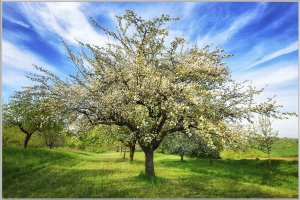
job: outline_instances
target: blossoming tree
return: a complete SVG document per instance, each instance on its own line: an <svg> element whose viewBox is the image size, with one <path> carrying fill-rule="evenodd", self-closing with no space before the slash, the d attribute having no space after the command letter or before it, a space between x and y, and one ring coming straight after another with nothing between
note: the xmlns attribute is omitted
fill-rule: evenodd
<svg viewBox="0 0 300 200"><path fill-rule="evenodd" d="M3 105L3 124L9 127L18 127L25 136L23 147L26 149L29 141L32 135L37 132L41 132L42 136L46 131L53 129L53 126L57 126L59 122L59 116L55 115L55 111L48 106L49 102L44 98L40 96L32 95L31 90L22 90L24 91L19 91L14 94L11 98L9 102Z"/></svg>
<svg viewBox="0 0 300 200"><path fill-rule="evenodd" d="M76 66L77 73L66 80L40 67L36 67L43 75L33 74L30 79L40 82L33 89L50 98L54 104L60 103L66 111L81 114L93 125L104 124L109 125L124 126L132 132L137 142L145 154L145 173L149 176L155 176L153 158L153 154L167 134L183 131L187 133L197 130L201 135L201 130L215 129L214 133L223 136L225 132L220 131L219 124L242 119L251 119L251 113L265 113L279 118L278 106L270 99L262 103L254 103L253 97L263 92L243 83L237 83L230 79L230 70L222 60L231 56L218 49L212 50L208 47L200 48L195 45L189 45L184 38L176 37L170 42L169 30L166 26L168 22L179 20L166 15L148 20L144 20L131 11L127 11L123 16L116 16L117 26L115 32L99 25L96 21L92 20L96 27L108 35L109 39L106 46L99 46L78 42L83 47L81 52L75 53L65 44L70 58Z"/></svg>

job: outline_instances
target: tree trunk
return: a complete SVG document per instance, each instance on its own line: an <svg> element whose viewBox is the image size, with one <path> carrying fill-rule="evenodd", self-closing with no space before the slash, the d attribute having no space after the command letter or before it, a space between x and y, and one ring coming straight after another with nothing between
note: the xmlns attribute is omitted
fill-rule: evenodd
<svg viewBox="0 0 300 200"><path fill-rule="evenodd" d="M135 149L135 145L131 145L133 146L130 146L130 162L132 163L134 157Z"/></svg>
<svg viewBox="0 0 300 200"><path fill-rule="evenodd" d="M8 143L9 139L10 138L4 138L2 139L3 143L2 143L4 147L7 146L7 145L9 142Z"/></svg>
<svg viewBox="0 0 300 200"><path fill-rule="evenodd" d="M126 153L126 148L125 146L123 157L123 159L125 159Z"/></svg>
<svg viewBox="0 0 300 200"><path fill-rule="evenodd" d="M183 159L184 155L182 153L181 155L181 161L183 161Z"/></svg>
<svg viewBox="0 0 300 200"><path fill-rule="evenodd" d="M26 136L24 142L24 149L26 149L29 141L31 137L31 134L26 134Z"/></svg>
<svg viewBox="0 0 300 200"><path fill-rule="evenodd" d="M210 166L213 165L213 160L210 156L209 158Z"/></svg>
<svg viewBox="0 0 300 200"><path fill-rule="evenodd" d="M268 154L268 159L269 165L270 173L272 173L272 169L271 160L270 151Z"/></svg>
<svg viewBox="0 0 300 200"><path fill-rule="evenodd" d="M155 175L154 168L154 164L153 159L154 151L150 148L145 150L144 149L145 157L145 170L146 176L150 176L154 177Z"/></svg>

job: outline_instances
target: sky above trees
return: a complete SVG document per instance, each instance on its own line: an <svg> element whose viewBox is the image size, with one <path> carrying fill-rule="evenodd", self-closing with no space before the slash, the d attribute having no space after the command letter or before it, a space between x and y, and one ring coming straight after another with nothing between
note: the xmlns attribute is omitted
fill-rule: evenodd
<svg viewBox="0 0 300 200"><path fill-rule="evenodd" d="M94 27L89 19L91 17L104 26L114 30L116 24L115 15L123 15L126 9L131 9L144 18L151 18L165 13L175 17L181 17L181 20L172 23L170 27L170 38L177 36L183 36L192 43L196 43L200 46L210 45L220 47L236 56L227 59L228 64L232 71L233 79L241 81L246 80L252 80L253 85L260 87L268 86L262 98L271 97L276 94L278 103L284 106L283 111L298 112L298 3L208 3L202 2L158 3L129 3L79 2L57 3L23 2L3 2L3 36L2 40L3 50L3 79L2 94L5 103L14 90L18 90L23 86L33 84L24 76L34 71L32 64L44 67L63 77L75 71L74 67L67 57L67 53L60 42L61 38L71 45L73 50L79 49L76 40L104 45L107 40L105 35ZM294 117L288 120L274 122L274 128L279 130L279 136L298 137L298 119Z"/></svg>

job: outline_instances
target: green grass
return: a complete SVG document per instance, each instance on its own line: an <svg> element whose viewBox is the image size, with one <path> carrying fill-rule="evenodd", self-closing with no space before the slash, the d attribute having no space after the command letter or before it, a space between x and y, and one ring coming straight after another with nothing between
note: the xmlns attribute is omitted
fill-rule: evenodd
<svg viewBox="0 0 300 200"><path fill-rule="evenodd" d="M50 198L59 197L64 198L99 197L120 197L155 198L196 197L201 198L216 197L298 197L298 161L273 161L274 169L273 175L268 172L267 161L243 160L216 160L211 167L207 159L187 159L183 162L179 161L179 156L155 154L155 164L156 178L148 178L144 176L144 156L142 152L136 152L134 163L130 164L128 159L122 159L121 153L113 152L96 153L63 149L55 149L51 150L30 148L26 150L12 147L3 148L3 196L7 198L41 198L45 197Z"/></svg>
<svg viewBox="0 0 300 200"><path fill-rule="evenodd" d="M292 140L290 145L289 147L285 147L281 141L280 139L278 142L274 144L274 148L271 153L271 156L275 158L278 157L297 157L298 155L298 140Z"/></svg>
<svg viewBox="0 0 300 200"><path fill-rule="evenodd" d="M298 140L296 139L291 139L291 141L290 146L284 146L283 140L280 140L276 142L273 146L274 149L272 150L271 155L272 158L292 157L297 157L298 155ZM226 150L221 153L221 157L224 159L229 159L227 158L234 159L253 158L265 158L269 156L267 154L255 149L251 149L246 151L235 151L228 149L230 150Z"/></svg>

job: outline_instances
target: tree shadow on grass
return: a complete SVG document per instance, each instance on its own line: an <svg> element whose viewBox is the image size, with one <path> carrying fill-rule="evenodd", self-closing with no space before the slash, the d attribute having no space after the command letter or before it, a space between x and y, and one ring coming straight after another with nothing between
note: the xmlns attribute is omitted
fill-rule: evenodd
<svg viewBox="0 0 300 200"><path fill-rule="evenodd" d="M184 162L168 160L161 160L160 163L167 167L178 168L184 170L188 170L192 172L198 176L202 176L208 178L225 178L231 180L239 182L246 182L255 184L259 184L271 186L280 186L284 184L293 184L293 177L299 178L296 175L297 171L282 172L278 166L287 164L287 161L272 161L273 169L273 174L270 173L268 165L268 161L244 160L216 160L212 166L209 166L208 161L204 159L197 159L195 160L191 160Z"/></svg>
<svg viewBox="0 0 300 200"><path fill-rule="evenodd" d="M108 177L110 177L116 173L120 173L119 170L95 169L61 169L57 170L50 168L45 169L45 168L34 172L31 174L23 174L19 173L18 175L10 174L3 182L3 196L6 198L45 198L43 197L52 198L64 198L69 197L73 198L90 197L96 197L94 196L102 197L112 195L115 193L111 190L114 188L110 186L112 185L108 182Z"/></svg>
<svg viewBox="0 0 300 200"><path fill-rule="evenodd" d="M157 185L161 185L163 183L164 179L162 177L156 176L152 177L154 176L147 176L142 170L139 175L135 177L133 177L133 179L139 182L144 182L148 184Z"/></svg>
<svg viewBox="0 0 300 200"><path fill-rule="evenodd" d="M138 176L131 177L126 179L126 183L131 187L119 188L120 194L126 194L126 196L117 196L120 197L151 198L212 198L229 197L233 198L242 197L270 197L294 197L297 195L289 194L285 194L281 192L275 193L271 190L266 190L262 189L259 185L251 185L231 180L223 180L225 181L216 180L216 177L201 177L197 176L183 177L173 178L173 179L162 177L147 177L142 173Z"/></svg>

